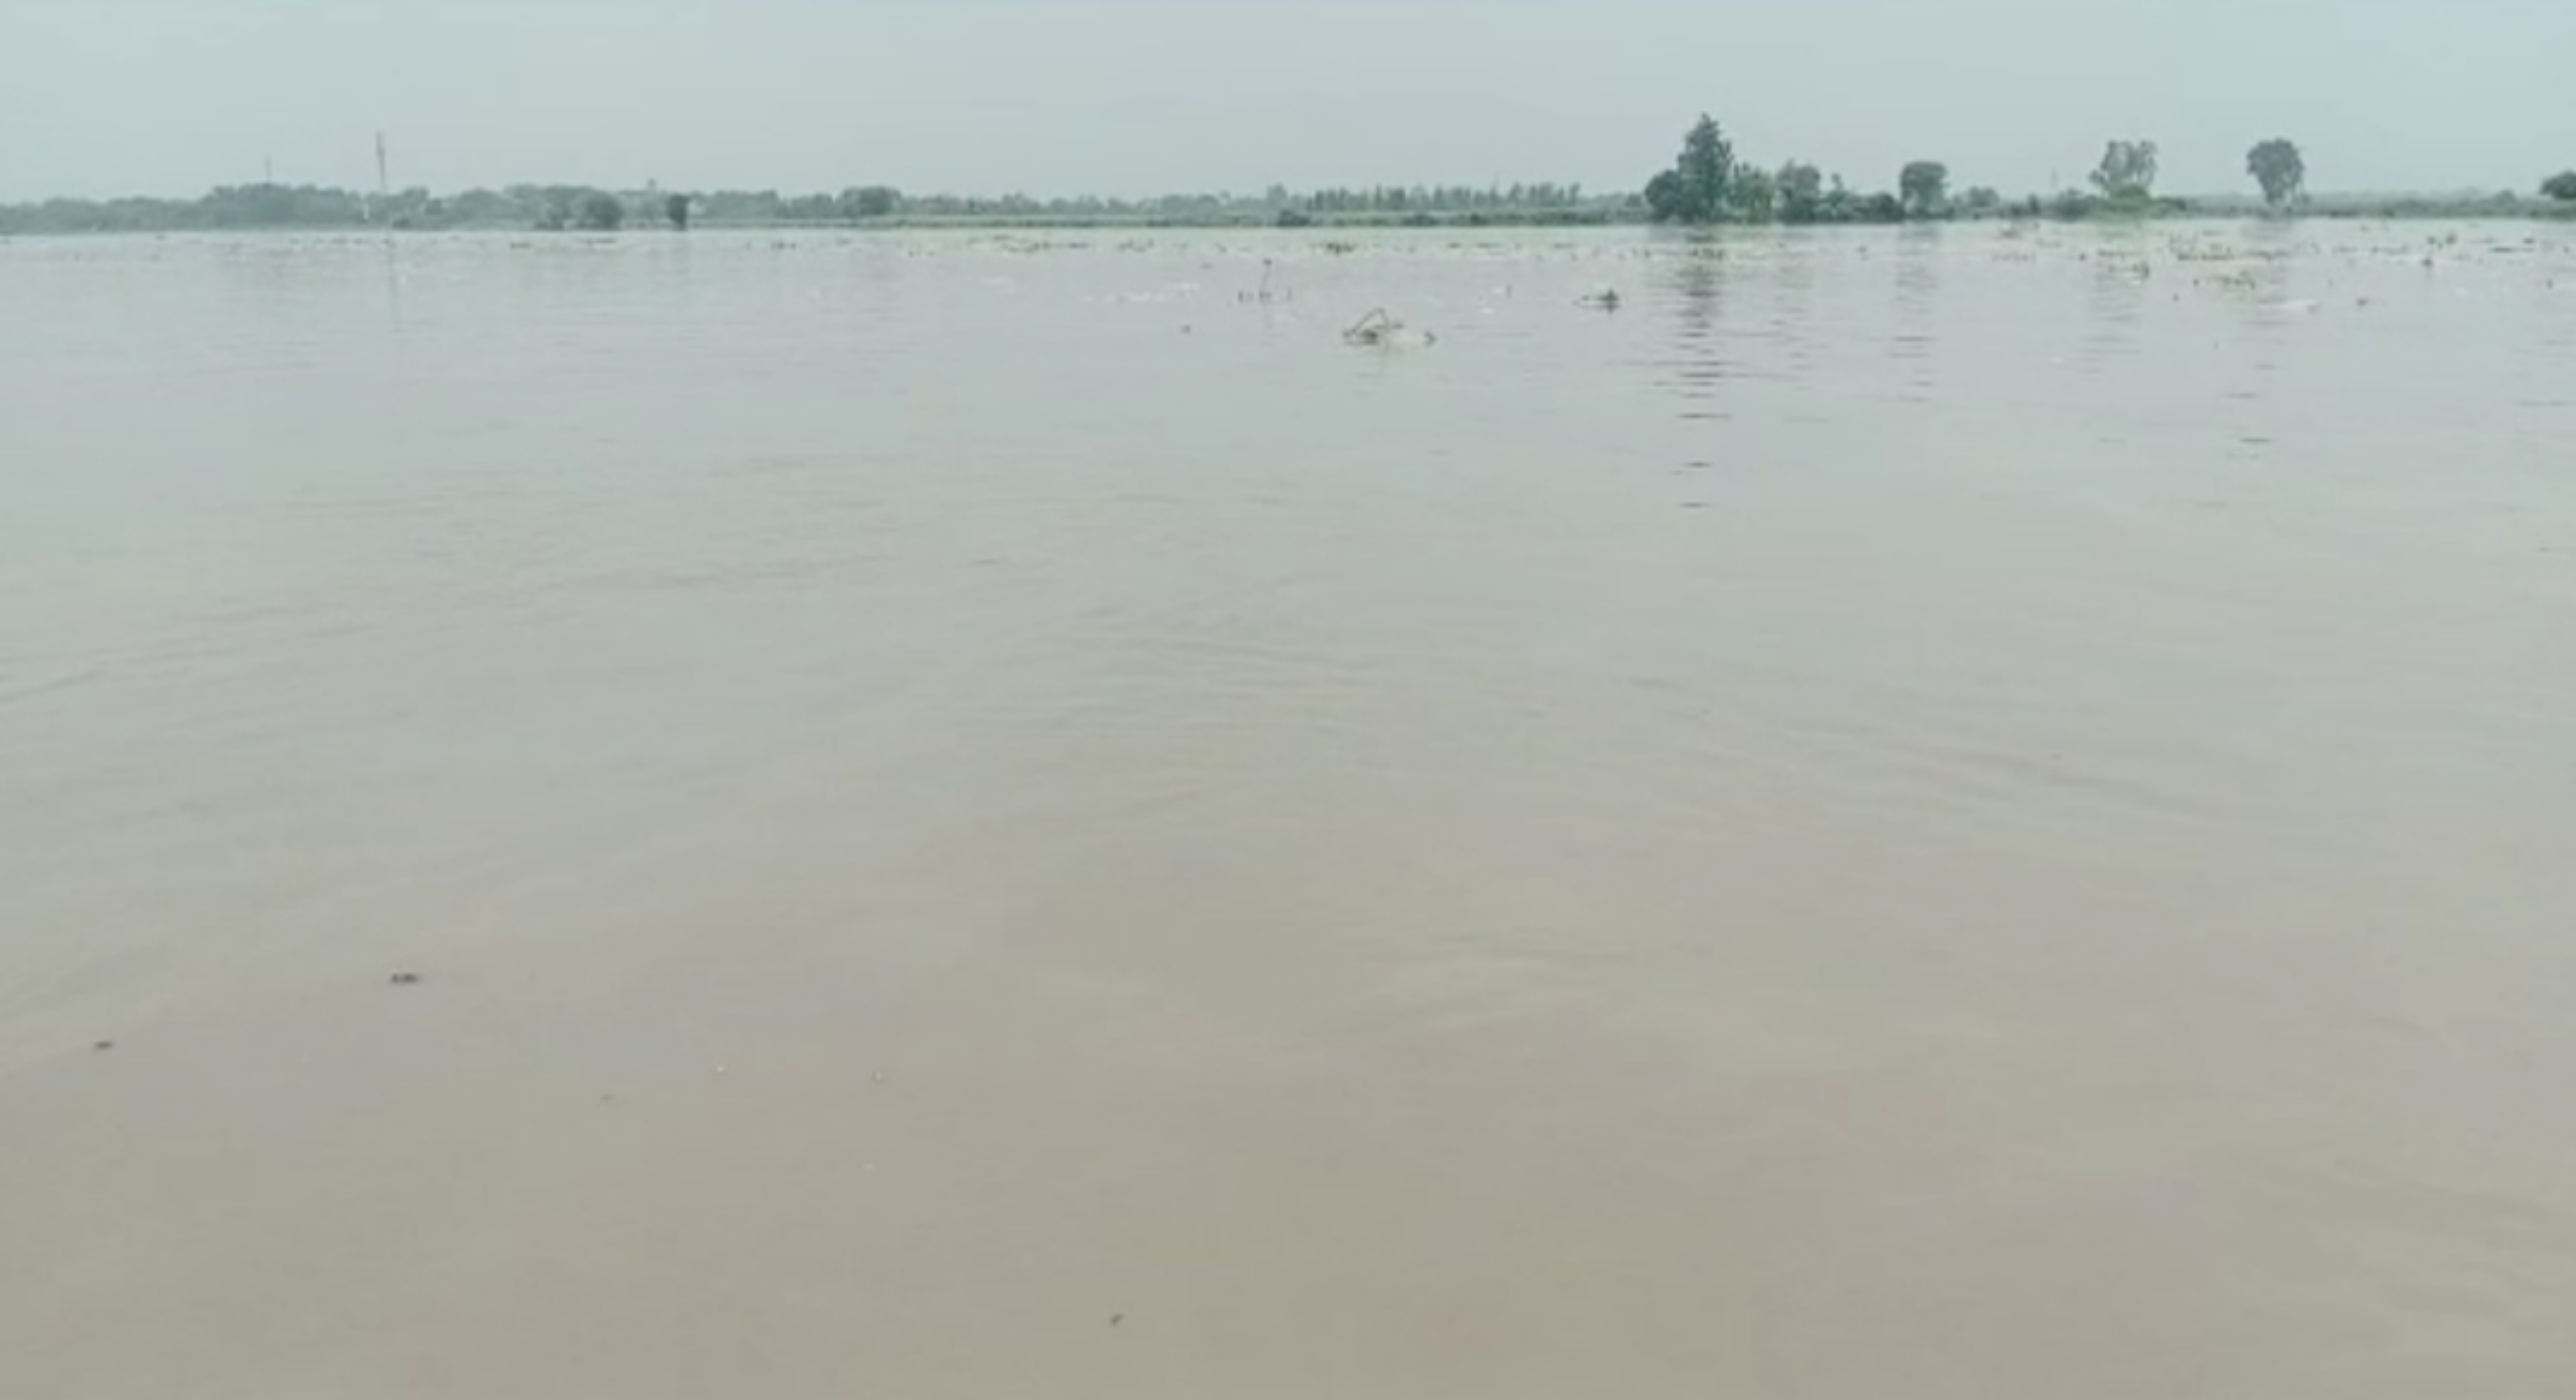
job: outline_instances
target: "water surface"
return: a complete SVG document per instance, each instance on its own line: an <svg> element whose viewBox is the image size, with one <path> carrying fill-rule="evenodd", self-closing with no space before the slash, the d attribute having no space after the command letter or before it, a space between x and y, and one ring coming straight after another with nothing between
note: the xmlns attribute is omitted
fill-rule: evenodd
<svg viewBox="0 0 2576 1400"><path fill-rule="evenodd" d="M2576 1391L2576 521L2576 241L2565 229L2332 225L1741 236L1203 234L0 241L0 1317L0 1390L65 1396L574 1395L2525 1397ZM1339 330L1379 306L1437 341L1357 350Z"/></svg>

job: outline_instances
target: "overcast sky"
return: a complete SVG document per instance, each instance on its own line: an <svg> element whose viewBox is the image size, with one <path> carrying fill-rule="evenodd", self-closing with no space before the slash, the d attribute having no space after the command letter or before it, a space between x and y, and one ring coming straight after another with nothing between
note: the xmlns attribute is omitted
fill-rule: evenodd
<svg viewBox="0 0 2576 1400"><path fill-rule="evenodd" d="M1702 108L1720 117L1750 159L1804 158L1876 187L1912 156L1947 159L1958 181L2025 190L2079 180L2114 134L2158 139L2170 193L2239 188L2246 146L2276 133L2302 142L2317 189L2529 187L2576 159L2576 0L1325 0L41 0L0 0L0 196L185 192L260 179L372 185L374 132L389 133L397 182L445 188L530 181L831 189L880 181L918 192L1138 193L1332 183L1578 180L1598 188L1633 187L1669 157L1682 127Z"/></svg>

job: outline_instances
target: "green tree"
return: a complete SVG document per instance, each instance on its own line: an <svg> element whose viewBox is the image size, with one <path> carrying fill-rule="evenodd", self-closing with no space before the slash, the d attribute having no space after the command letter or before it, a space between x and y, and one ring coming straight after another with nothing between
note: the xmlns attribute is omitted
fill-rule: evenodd
<svg viewBox="0 0 2576 1400"><path fill-rule="evenodd" d="M1643 193L1644 200L1651 217L1658 222L1674 222L1684 218L1684 200L1681 177L1675 169L1657 173L1648 183Z"/></svg>
<svg viewBox="0 0 2576 1400"><path fill-rule="evenodd" d="M834 203L843 219L889 219L904 202L903 194L884 185L862 185L854 190L844 190Z"/></svg>
<svg viewBox="0 0 2576 1400"><path fill-rule="evenodd" d="M625 216L623 204L613 195L600 191L592 191L582 195L573 206L572 219L575 226L585 231L612 232L622 228Z"/></svg>
<svg viewBox="0 0 2576 1400"><path fill-rule="evenodd" d="M1715 119L1703 114L1688 133L1676 168L1682 180L1685 202L1692 222L1710 222L1718 218L1726 207L1729 188L1735 169L1734 150Z"/></svg>
<svg viewBox="0 0 2576 1400"><path fill-rule="evenodd" d="M1972 217L1992 217L2003 208L2004 200L1998 191L1991 187L1978 186L1969 188L1962 197L1962 206Z"/></svg>
<svg viewBox="0 0 2576 1400"><path fill-rule="evenodd" d="M2542 184L2541 191L2545 196L2557 201L2576 202L2576 170L2571 170L2551 177Z"/></svg>
<svg viewBox="0 0 2576 1400"><path fill-rule="evenodd" d="M2294 143L2285 139L2276 138L2263 141L2251 148L2247 157L2247 171L2257 182L2268 205L2278 208L2295 201L2303 192L2306 172L2302 153Z"/></svg>
<svg viewBox="0 0 2576 1400"><path fill-rule="evenodd" d="M1741 222L1759 224L1772 222L1776 212L1778 187L1776 177L1768 170L1748 166L1735 171L1729 185L1729 198L1733 216Z"/></svg>
<svg viewBox="0 0 2576 1400"><path fill-rule="evenodd" d="M2101 163L2090 177L2092 183L2108 198L2121 203L2143 203L2151 199L2160 164L2157 144L2150 140L2113 140L2107 144Z"/></svg>
<svg viewBox="0 0 2576 1400"><path fill-rule="evenodd" d="M1783 165L1774 178L1777 192L1776 204L1781 221L1792 224L1812 224L1822 220L1825 208L1825 179L1820 169L1810 164L1793 161Z"/></svg>
<svg viewBox="0 0 2576 1400"><path fill-rule="evenodd" d="M691 214L691 201L689 196L677 193L668 196L665 202L665 217L675 230L685 232L689 226Z"/></svg>
<svg viewBox="0 0 2576 1400"><path fill-rule="evenodd" d="M1911 218L1935 217L1947 210L1949 172L1947 166L1937 161L1919 160L1906 164L1900 173L1899 192L1904 213Z"/></svg>
<svg viewBox="0 0 2576 1400"><path fill-rule="evenodd" d="M1846 223L1854 220L1857 198L1847 186L1842 176L1837 173L1831 176L1820 200L1817 221L1829 223Z"/></svg>
<svg viewBox="0 0 2576 1400"><path fill-rule="evenodd" d="M1729 190L1735 173L1734 151L1717 122L1704 113L1685 136L1682 150L1673 168L1648 183L1645 201L1657 220L1705 224L1722 218L1728 207Z"/></svg>

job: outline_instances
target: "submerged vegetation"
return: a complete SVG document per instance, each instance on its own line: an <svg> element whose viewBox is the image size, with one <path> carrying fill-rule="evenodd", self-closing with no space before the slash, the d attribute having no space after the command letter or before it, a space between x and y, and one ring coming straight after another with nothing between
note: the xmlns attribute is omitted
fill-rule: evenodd
<svg viewBox="0 0 2576 1400"><path fill-rule="evenodd" d="M1208 193L1149 198L911 195L882 184L826 192L613 190L573 185L524 185L440 195L422 188L373 195L344 189L270 183L224 187L194 199L58 199L0 207L0 235L250 230L527 230L602 233L657 223L681 233L694 227L879 226L1447 227L1608 225L1647 222L1691 226L1876 224L2005 218L2074 220L2262 210L2319 217L2576 217L2576 169L2543 180L2538 200L2515 193L2364 198L2311 196L2304 152L2288 138L2269 138L2250 148L2244 165L2261 198L2176 199L2157 195L2162 153L2152 139L2112 139L2082 187L2010 199L1988 184L1954 192L1951 167L1941 159L1915 158L1897 167L1893 190L1866 191L1796 158L1774 166L1743 159L1719 122L1704 114L1686 132L1676 158L1635 192L1593 193L1570 183L1338 187L1296 193L1275 184L1260 194Z"/></svg>

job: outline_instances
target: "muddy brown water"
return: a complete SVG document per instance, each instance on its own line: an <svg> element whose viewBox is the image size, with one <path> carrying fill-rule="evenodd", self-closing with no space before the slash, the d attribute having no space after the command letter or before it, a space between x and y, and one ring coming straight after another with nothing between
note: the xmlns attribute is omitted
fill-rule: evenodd
<svg viewBox="0 0 2576 1400"><path fill-rule="evenodd" d="M2568 229L2220 225L1669 239L1649 235L1191 234L0 241L0 1391L33 1396L2106 1397L2536 1397L2576 1380L2576 239ZM1380 306L1438 341L1354 349L1340 329Z"/></svg>

